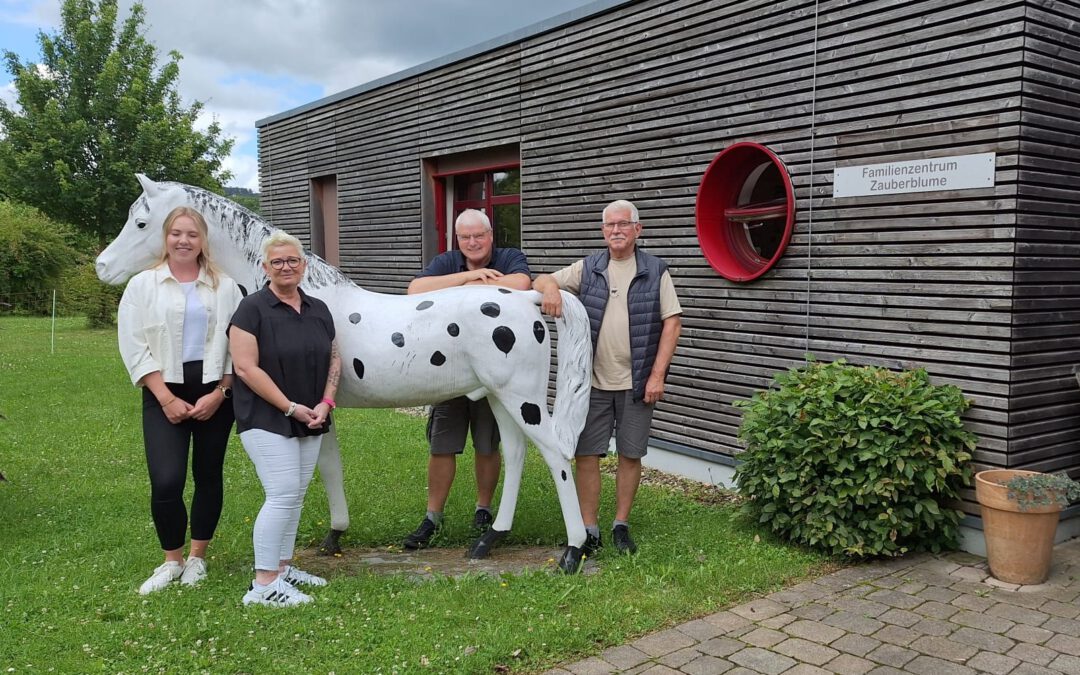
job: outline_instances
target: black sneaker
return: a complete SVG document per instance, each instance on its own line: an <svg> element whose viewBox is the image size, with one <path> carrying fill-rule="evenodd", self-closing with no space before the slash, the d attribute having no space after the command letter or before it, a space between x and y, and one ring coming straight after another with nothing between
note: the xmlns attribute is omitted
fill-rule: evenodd
<svg viewBox="0 0 1080 675"><path fill-rule="evenodd" d="M481 532L484 532L492 526L494 518L491 512L485 509L477 509L474 514L473 523L473 528Z"/></svg>
<svg viewBox="0 0 1080 675"><path fill-rule="evenodd" d="M619 553L628 554L636 553L637 547L630 536L628 526L624 525L616 525L612 531L612 538L615 546Z"/></svg>
<svg viewBox="0 0 1080 675"><path fill-rule="evenodd" d="M424 548L428 546L438 529L437 525L429 519L425 517L416 530L405 538L402 545L406 549L414 550Z"/></svg>
<svg viewBox="0 0 1080 675"><path fill-rule="evenodd" d="M594 557L603 547L603 543L601 537L593 535L587 532L585 541L581 548L583 555L589 557Z"/></svg>

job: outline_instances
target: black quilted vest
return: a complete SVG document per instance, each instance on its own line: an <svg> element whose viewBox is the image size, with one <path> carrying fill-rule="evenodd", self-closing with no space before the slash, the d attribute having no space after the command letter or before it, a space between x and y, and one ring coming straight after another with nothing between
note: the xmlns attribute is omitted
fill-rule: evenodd
<svg viewBox="0 0 1080 675"><path fill-rule="evenodd" d="M627 296L629 316L629 334L631 353L634 400L644 399L646 384L654 363L662 330L662 323L660 311L660 283L667 266L664 261L637 248L635 252L637 271L631 282ZM579 296L589 315L594 356L600 328L610 294L607 269L611 254L606 249L584 259Z"/></svg>

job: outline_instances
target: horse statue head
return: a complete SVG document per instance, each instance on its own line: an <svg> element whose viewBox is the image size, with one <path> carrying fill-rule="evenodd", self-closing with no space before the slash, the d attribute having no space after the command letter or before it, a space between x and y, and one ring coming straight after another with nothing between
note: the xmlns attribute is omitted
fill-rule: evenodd
<svg viewBox="0 0 1080 675"><path fill-rule="evenodd" d="M174 182L156 182L141 174L136 175L144 191L130 207L128 218L120 233L96 259L96 273L103 282L115 285L125 283L131 276L154 265L160 258L164 243L163 223L168 214L180 205L198 210L207 222L211 255L215 263L227 275L235 280L245 292L260 288L267 280L261 265L261 242L275 229L253 212L226 198L201 188ZM352 286L352 282L342 273L319 257L308 252L309 264L302 286L307 290L329 286Z"/></svg>

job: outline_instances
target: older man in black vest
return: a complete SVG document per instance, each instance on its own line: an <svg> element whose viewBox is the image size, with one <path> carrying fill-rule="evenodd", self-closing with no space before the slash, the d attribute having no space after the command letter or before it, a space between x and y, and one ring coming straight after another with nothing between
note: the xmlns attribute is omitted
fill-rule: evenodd
<svg viewBox="0 0 1080 675"><path fill-rule="evenodd" d="M632 553L637 550L629 532L628 521L641 476L641 460L646 454L654 404L662 398L667 374L681 329L681 308L665 261L639 249L635 244L642 230L636 207L627 200L616 200L603 210L602 232L608 247L550 275L540 275L532 286L543 294L542 311L553 316L561 315L561 288L577 295L586 307L590 320L594 353L590 410L576 450L577 490L587 534L584 552L593 556L602 546L599 526L600 458L606 454L613 434L618 458L616 477L616 506L611 538L619 553Z"/></svg>

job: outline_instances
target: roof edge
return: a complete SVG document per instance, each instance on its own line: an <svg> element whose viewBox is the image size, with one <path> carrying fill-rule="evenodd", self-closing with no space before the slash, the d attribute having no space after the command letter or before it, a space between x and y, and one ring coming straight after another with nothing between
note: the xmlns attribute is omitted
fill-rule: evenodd
<svg viewBox="0 0 1080 675"><path fill-rule="evenodd" d="M333 103L407 79L411 77L485 53L583 20L608 11L622 5L632 4L638 0L595 0L590 3L483 42L431 60L412 67L261 119L255 121L255 127L260 128Z"/></svg>

